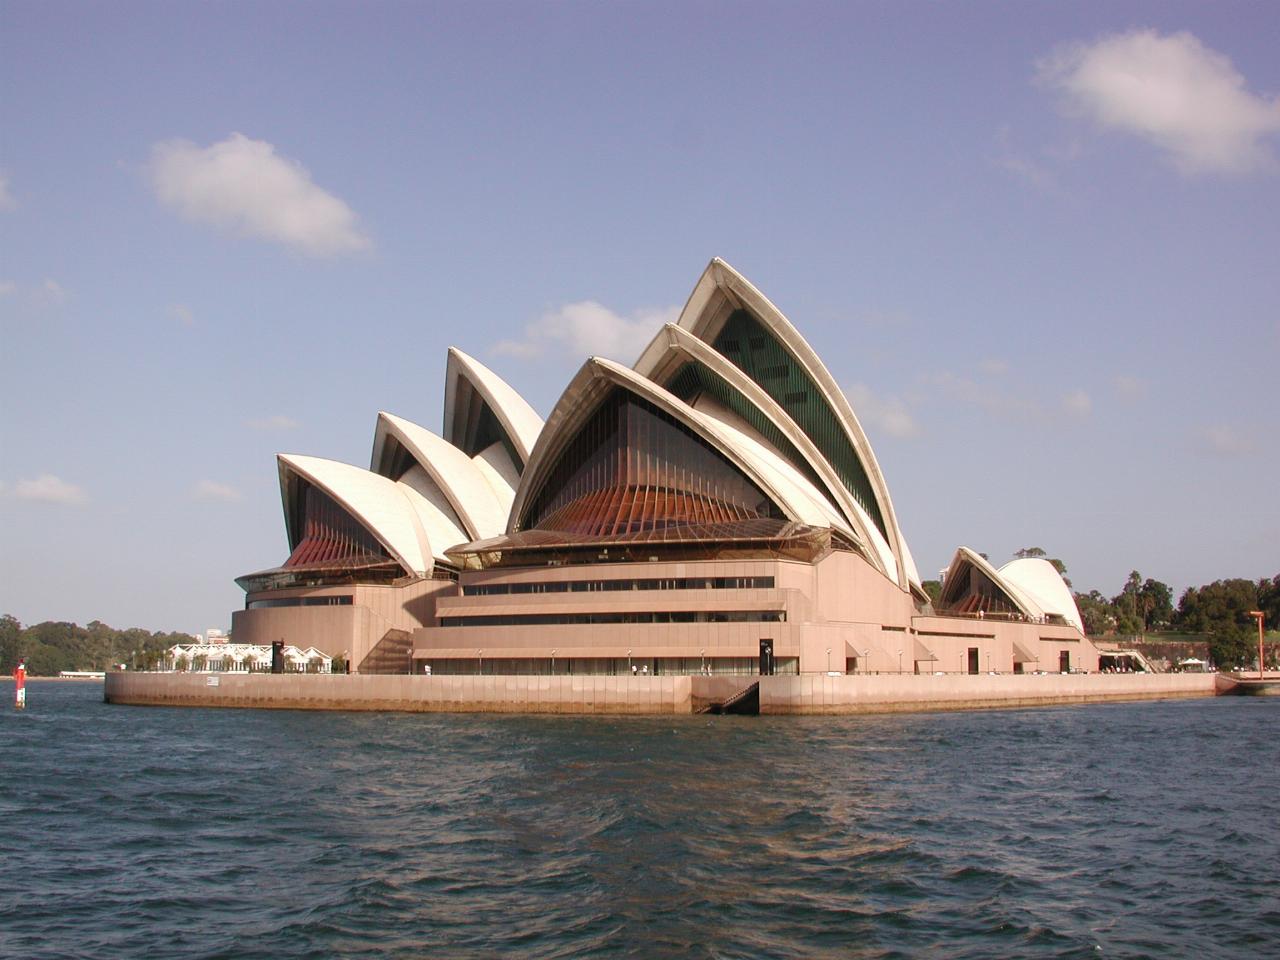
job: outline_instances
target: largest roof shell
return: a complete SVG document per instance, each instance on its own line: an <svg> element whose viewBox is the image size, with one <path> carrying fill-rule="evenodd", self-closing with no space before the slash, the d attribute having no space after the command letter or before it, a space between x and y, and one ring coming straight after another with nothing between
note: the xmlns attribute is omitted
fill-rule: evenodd
<svg viewBox="0 0 1280 960"><path fill-rule="evenodd" d="M849 403L819 357L777 307L743 276L723 260L715 258L710 263L696 285L678 320L678 325L715 348L717 337L736 310L744 310L767 331L772 339L819 392L821 401L831 413L838 431L853 451L858 471L864 473L871 500L862 506L874 522L879 514L878 524L893 553L897 583L920 590L918 573L900 530L886 484L869 442ZM840 474L842 459L834 447L835 437L823 435L797 421L795 425L807 434L834 470ZM856 500L858 484L847 479L844 484ZM767 384L757 381L760 387L769 393Z"/></svg>
<svg viewBox="0 0 1280 960"><path fill-rule="evenodd" d="M523 528L528 501L537 493L561 451L572 440L579 425L585 422L612 388L622 388L650 402L685 425L730 460L743 475L752 480L790 519L817 526L834 526L848 532L848 525L824 496L792 466L739 429L694 409L666 390L624 366L602 358L590 358L573 379L551 413L521 481L512 510L507 533L515 533Z"/></svg>

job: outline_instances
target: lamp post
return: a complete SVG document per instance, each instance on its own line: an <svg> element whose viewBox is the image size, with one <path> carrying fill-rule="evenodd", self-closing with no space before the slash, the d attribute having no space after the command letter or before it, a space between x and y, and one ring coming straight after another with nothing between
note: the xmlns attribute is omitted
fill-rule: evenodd
<svg viewBox="0 0 1280 960"><path fill-rule="evenodd" d="M478 675L483 675L483 649L477 649L478 665Z"/></svg>
<svg viewBox="0 0 1280 960"><path fill-rule="evenodd" d="M553 648L551 652L551 672L553 676L555 673L555 662L557 650Z"/></svg>
<svg viewBox="0 0 1280 960"><path fill-rule="evenodd" d="M831 671L830 658L831 652L831 648L827 646L826 650L827 664L827 672L830 673Z"/></svg>
<svg viewBox="0 0 1280 960"><path fill-rule="evenodd" d="M1263 611L1250 611L1249 615L1256 619L1258 627L1258 659L1259 679L1264 679L1264 623L1265 615Z"/></svg>
<svg viewBox="0 0 1280 960"><path fill-rule="evenodd" d="M903 673L902 663L903 651L899 649L898 653L899 663L899 674Z"/></svg>
<svg viewBox="0 0 1280 960"><path fill-rule="evenodd" d="M988 674L992 673L991 672L991 654L989 650L987 653L987 658Z"/></svg>
<svg viewBox="0 0 1280 960"><path fill-rule="evenodd" d="M629 675L632 671L632 649L628 648L627 652L628 668Z"/></svg>
<svg viewBox="0 0 1280 960"><path fill-rule="evenodd" d="M864 649L863 654L865 662L864 672L868 675L870 674L870 664L869 659L871 650L869 648L865 650Z"/></svg>
<svg viewBox="0 0 1280 960"><path fill-rule="evenodd" d="M703 674L707 674L705 649L700 649L701 665L701 670Z"/></svg>

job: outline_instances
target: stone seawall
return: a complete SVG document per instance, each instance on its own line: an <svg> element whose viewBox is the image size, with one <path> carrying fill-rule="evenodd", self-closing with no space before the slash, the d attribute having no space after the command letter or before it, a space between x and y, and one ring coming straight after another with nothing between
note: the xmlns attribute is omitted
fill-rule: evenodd
<svg viewBox="0 0 1280 960"><path fill-rule="evenodd" d="M186 673L110 673L106 679L103 699L110 703L167 706L242 707L284 709L432 712L474 712L656 714L691 713L691 677L537 676L455 676Z"/></svg>
<svg viewBox="0 0 1280 960"><path fill-rule="evenodd" d="M760 688L761 714L838 714L938 710L990 709L1060 704L1215 696L1214 674L1061 674L1027 675L975 675L919 676L914 675L838 676L809 675L767 678Z"/></svg>
<svg viewBox="0 0 1280 960"><path fill-rule="evenodd" d="M727 677L528 676L422 676L109 673L105 680L104 699L111 703L139 705L424 712L492 712L590 714L687 714L722 693ZM761 714L838 714L1005 708L1060 704L1215 696L1214 674L969 675L967 676L819 675L759 677Z"/></svg>

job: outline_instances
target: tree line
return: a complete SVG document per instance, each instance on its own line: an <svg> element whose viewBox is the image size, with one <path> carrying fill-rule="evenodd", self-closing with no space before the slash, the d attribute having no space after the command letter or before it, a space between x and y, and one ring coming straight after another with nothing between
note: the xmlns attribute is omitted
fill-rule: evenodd
<svg viewBox="0 0 1280 960"><path fill-rule="evenodd" d="M83 627L73 623L49 621L24 627L15 617L7 614L0 618L0 675L9 675L20 658L25 658L29 674L37 676L55 676L63 670L105 670L116 664L125 663L132 669L156 668L163 660L165 651L174 644L197 642L190 634L153 632L138 628L118 630L96 620Z"/></svg>

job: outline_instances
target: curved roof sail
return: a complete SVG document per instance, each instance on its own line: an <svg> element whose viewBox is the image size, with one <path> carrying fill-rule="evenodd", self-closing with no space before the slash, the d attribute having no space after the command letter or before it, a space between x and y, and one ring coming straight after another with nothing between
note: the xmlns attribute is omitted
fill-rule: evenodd
<svg viewBox="0 0 1280 960"><path fill-rule="evenodd" d="M437 489L446 502L442 506L456 525L465 528L466 534L462 539L481 539L499 535L505 527L509 502L504 505L495 494L485 474L473 459L447 441L416 424L382 411L378 416L370 469L392 480L400 480L415 465L427 475L423 479Z"/></svg>
<svg viewBox="0 0 1280 960"><path fill-rule="evenodd" d="M317 489L374 540L410 574L428 576L433 568L433 556L428 533L429 528L449 537L457 535L448 531L452 524L438 507L433 504L409 483L400 483L350 464L314 457L280 454L278 458L282 499L291 552L296 550L313 525L314 517L308 513L308 490ZM337 528L341 534L350 529L341 516L320 525ZM445 549L456 543L440 543L441 558Z"/></svg>
<svg viewBox="0 0 1280 960"><path fill-rule="evenodd" d="M444 438L471 458L497 443L501 443L518 472L522 473L543 426L543 421L526 401L502 379L478 361L452 346L448 353L444 415Z"/></svg>
<svg viewBox="0 0 1280 960"><path fill-rule="evenodd" d="M647 525L692 522L723 522L775 516L818 526L845 526L834 507L794 467L738 428L692 408L675 396L624 366L594 357L579 371L553 410L518 489L508 529L509 534L564 519L559 512L572 506L598 520L612 509L613 532L626 532Z"/></svg>
<svg viewBox="0 0 1280 960"><path fill-rule="evenodd" d="M898 580L897 564L888 542L862 506L851 495L836 472L807 434L800 429L780 404L743 371L703 341L673 323L665 325L636 363L635 370L701 411L718 407L731 412L735 419L793 467L842 511L843 525L847 526L869 560L897 584Z"/></svg>
<svg viewBox="0 0 1280 960"><path fill-rule="evenodd" d="M1041 617L1041 611L1018 590L1007 583L996 568L978 553L966 547L959 546L946 572L938 599L935 605L940 612L967 614L986 614L1015 615L1031 619Z"/></svg>
<svg viewBox="0 0 1280 960"><path fill-rule="evenodd" d="M1051 562L1042 558L1019 558L1005 564L998 570L1005 581L1031 600L1049 617L1060 617L1069 624L1083 631L1083 621L1076 603L1062 576Z"/></svg>
<svg viewBox="0 0 1280 960"><path fill-rule="evenodd" d="M893 549L898 583L906 589L909 580L902 539L885 482L865 434L846 398L813 350L780 311L758 289L718 257L708 265L683 310L677 324L710 345L738 367L775 400L821 452L853 497Z"/></svg>
<svg viewBox="0 0 1280 960"><path fill-rule="evenodd" d="M1070 592L1058 571L1047 561L1036 557L1014 560L997 569L979 554L962 546L957 551L947 571L936 606L942 613L1013 615L1033 621L1061 622L1083 631L1082 620Z"/></svg>

